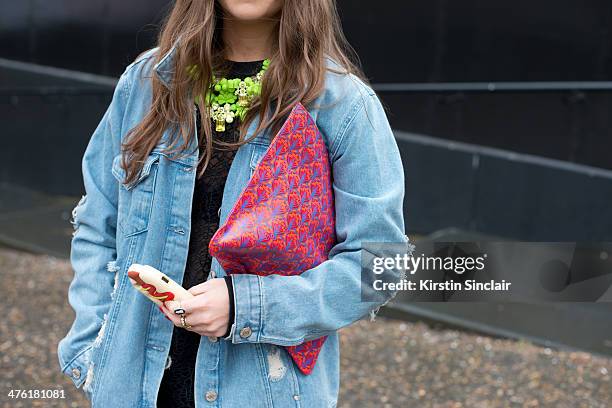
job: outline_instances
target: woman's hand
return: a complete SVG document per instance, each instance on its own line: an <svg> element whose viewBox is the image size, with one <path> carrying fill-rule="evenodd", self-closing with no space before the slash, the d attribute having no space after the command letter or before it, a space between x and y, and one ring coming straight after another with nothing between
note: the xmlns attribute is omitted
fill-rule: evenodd
<svg viewBox="0 0 612 408"><path fill-rule="evenodd" d="M215 278L189 288L188 291L194 295L194 298L180 302L180 307L185 310L185 320L187 324L192 326L188 330L195 332L203 336L210 336L221 337L226 333L229 322L229 297L227 285L224 278ZM180 316L174 313L174 309L179 308L179 302L175 301L166 301L160 309L177 327L182 327Z"/></svg>

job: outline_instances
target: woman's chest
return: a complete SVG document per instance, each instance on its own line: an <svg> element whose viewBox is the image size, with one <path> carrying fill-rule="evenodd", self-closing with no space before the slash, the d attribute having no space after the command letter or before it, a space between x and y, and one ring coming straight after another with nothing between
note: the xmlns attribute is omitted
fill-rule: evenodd
<svg viewBox="0 0 612 408"><path fill-rule="evenodd" d="M198 152L182 158L171 158L164 151L165 146L161 142L146 159L141 172L135 182L127 187L119 182L126 175L120 165L120 155L115 156L111 171L119 184L117 216L117 244L118 258L130 262L137 262L158 265L165 265L164 269L173 279L181 281L184 268L180 265L186 259L193 222L194 205L204 204L218 208L200 208L200 211L213 211L219 215L219 225L223 224L262 157L269 146L269 141L259 137L258 140L242 145L232 154L225 157L217 157L218 160L227 160L232 163L211 163L207 175L198 180L197 176ZM219 265L213 261L211 277L223 273Z"/></svg>

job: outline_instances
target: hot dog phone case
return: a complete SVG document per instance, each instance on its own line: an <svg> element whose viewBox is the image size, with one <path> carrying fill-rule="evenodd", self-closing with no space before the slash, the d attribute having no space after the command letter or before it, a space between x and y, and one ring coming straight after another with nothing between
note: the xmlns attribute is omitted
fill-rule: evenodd
<svg viewBox="0 0 612 408"><path fill-rule="evenodd" d="M170 300L185 300L193 297L193 295L180 285L155 268L149 265L144 265L133 263L128 270L128 276L132 285L140 292L159 306L162 306L163 302Z"/></svg>

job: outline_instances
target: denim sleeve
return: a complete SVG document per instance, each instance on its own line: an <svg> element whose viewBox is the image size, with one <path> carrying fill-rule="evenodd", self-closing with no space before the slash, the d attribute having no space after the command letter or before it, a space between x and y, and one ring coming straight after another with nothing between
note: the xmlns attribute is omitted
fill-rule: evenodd
<svg viewBox="0 0 612 408"><path fill-rule="evenodd" d="M331 333L368 315L373 318L379 307L392 298L396 292L389 292L373 301L361 299L361 241L407 243L403 217L404 171L398 147L382 105L376 94L371 92L366 95L357 97L344 118L339 118L341 126L330 148L336 216L336 229L337 243L331 250L327 260L297 276L270 275L265 277L248 274L233 275L236 298L235 325L232 335L232 343L270 343L280 345L296 345Z"/></svg>
<svg viewBox="0 0 612 408"><path fill-rule="evenodd" d="M121 127L127 86L125 77L122 75L114 91L112 100L98 125L91 136L83 156L81 168L85 193L72 212L72 224L74 229L71 244L70 260L74 275L68 289L68 301L75 313L75 318L69 331L58 345L58 355L61 371L72 379L76 387L80 387L86 379L92 348L96 343L98 333L102 333L103 325L112 300L113 290L116 284L116 232L118 189L116 180L111 173L112 158L119 153Z"/></svg>

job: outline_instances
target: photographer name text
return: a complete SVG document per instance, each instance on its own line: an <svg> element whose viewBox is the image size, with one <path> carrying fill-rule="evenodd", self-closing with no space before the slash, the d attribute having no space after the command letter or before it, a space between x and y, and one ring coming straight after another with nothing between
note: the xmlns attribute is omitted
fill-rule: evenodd
<svg viewBox="0 0 612 408"><path fill-rule="evenodd" d="M394 291L398 290L407 291L491 291L509 291L511 283L504 280L499 281L493 280L486 282L482 282L474 280L466 280L462 282L450 280L442 282L436 282L432 280L421 280L417 282L404 279L399 282L383 282L379 280L374 281L374 290L389 290Z"/></svg>

